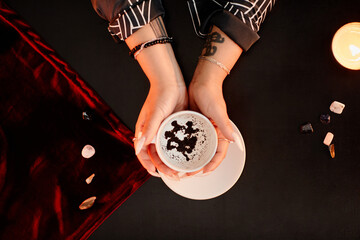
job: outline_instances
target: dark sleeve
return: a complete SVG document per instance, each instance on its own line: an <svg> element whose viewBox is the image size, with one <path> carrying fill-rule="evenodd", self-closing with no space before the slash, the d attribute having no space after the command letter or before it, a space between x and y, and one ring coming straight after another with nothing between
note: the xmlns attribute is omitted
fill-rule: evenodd
<svg viewBox="0 0 360 240"><path fill-rule="evenodd" d="M114 40L118 42L124 40L132 34L155 18L164 15L164 11L161 0L91 0L93 7L99 16L100 16L109 22L109 26L108 29Z"/></svg>
<svg viewBox="0 0 360 240"><path fill-rule="evenodd" d="M223 0L188 0L188 5L195 30L200 37L205 37L209 31L211 26L214 25L220 28L225 33L245 51L249 49L259 38L258 32L261 24L264 20L268 11L270 11L276 0L234 0L231 2Z"/></svg>

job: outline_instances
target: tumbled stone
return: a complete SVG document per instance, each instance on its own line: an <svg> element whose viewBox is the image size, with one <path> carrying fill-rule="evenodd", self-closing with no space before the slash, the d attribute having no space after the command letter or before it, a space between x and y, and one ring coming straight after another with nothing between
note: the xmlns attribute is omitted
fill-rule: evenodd
<svg viewBox="0 0 360 240"><path fill-rule="evenodd" d="M85 145L83 148L81 153L83 157L89 159L87 158L91 158L95 153L95 150L93 146L89 145Z"/></svg>
<svg viewBox="0 0 360 240"><path fill-rule="evenodd" d="M93 174L89 176L86 180L86 183L89 184L90 184L95 176L94 172Z"/></svg>
<svg viewBox="0 0 360 240"><path fill-rule="evenodd" d="M91 208L93 206L96 199L96 196L92 196L94 197L91 197L82 202L79 206L80 211L81 210L85 210Z"/></svg>
<svg viewBox="0 0 360 240"><path fill-rule="evenodd" d="M312 126L311 123L307 123L303 125L300 127L300 129L301 133L308 134L308 133L312 133L314 131Z"/></svg>
<svg viewBox="0 0 360 240"><path fill-rule="evenodd" d="M345 104L341 103L337 101L334 101L330 106L330 110L335 113L340 114L341 114L344 108L345 108Z"/></svg>
<svg viewBox="0 0 360 240"><path fill-rule="evenodd" d="M329 114L322 114L321 113L320 118L321 123L325 124L329 124L330 123L330 119L331 119Z"/></svg>
<svg viewBox="0 0 360 240"><path fill-rule="evenodd" d="M323 143L328 146L330 145L332 141L334 136L333 133L329 132L326 134L324 141L323 142Z"/></svg>
<svg viewBox="0 0 360 240"><path fill-rule="evenodd" d="M85 120L92 120L91 114L89 112L85 111L82 113L82 118Z"/></svg>
<svg viewBox="0 0 360 240"><path fill-rule="evenodd" d="M335 149L334 144L331 144L329 147L330 154L332 158L335 158Z"/></svg>

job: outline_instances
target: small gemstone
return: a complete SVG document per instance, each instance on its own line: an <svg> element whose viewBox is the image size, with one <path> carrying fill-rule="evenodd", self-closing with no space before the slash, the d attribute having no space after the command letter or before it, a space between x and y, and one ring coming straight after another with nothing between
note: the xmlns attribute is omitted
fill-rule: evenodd
<svg viewBox="0 0 360 240"><path fill-rule="evenodd" d="M335 101L331 104L330 109L331 111L338 114L341 114L344 108L345 108L345 104L341 103L337 101Z"/></svg>
<svg viewBox="0 0 360 240"><path fill-rule="evenodd" d="M329 114L322 114L321 113L320 118L321 123L325 124L329 124L330 123L330 119L331 119Z"/></svg>
<svg viewBox="0 0 360 240"><path fill-rule="evenodd" d="M96 199L96 196L92 196L94 197L91 197L82 202L79 206L80 211L81 210L85 210L92 207Z"/></svg>
<svg viewBox="0 0 360 240"><path fill-rule="evenodd" d="M89 184L90 184L95 176L94 172L93 174L89 176L86 180L86 183Z"/></svg>
<svg viewBox="0 0 360 240"><path fill-rule="evenodd" d="M325 137L324 141L323 142L325 145L330 146L331 143L334 137L334 134L330 132L328 132Z"/></svg>
<svg viewBox="0 0 360 240"><path fill-rule="evenodd" d="M92 120L91 114L85 111L82 113L82 116L83 120Z"/></svg>
<svg viewBox="0 0 360 240"><path fill-rule="evenodd" d="M85 145L83 148L81 153L84 158L90 158L95 154L95 150L93 146L89 145Z"/></svg>
<svg viewBox="0 0 360 240"><path fill-rule="evenodd" d="M314 133L312 132L314 131L312 126L311 123L307 123L303 125L300 127L301 134L302 133L306 134L310 133Z"/></svg>
<svg viewBox="0 0 360 240"><path fill-rule="evenodd" d="M331 144L329 147L330 154L332 158L335 158L335 149L334 144Z"/></svg>

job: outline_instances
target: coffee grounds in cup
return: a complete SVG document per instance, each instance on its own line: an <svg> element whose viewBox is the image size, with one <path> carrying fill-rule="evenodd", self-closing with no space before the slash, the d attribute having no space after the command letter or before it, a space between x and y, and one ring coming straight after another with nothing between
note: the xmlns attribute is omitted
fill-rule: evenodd
<svg viewBox="0 0 360 240"><path fill-rule="evenodd" d="M186 122L186 126L180 125L175 119L171 124L173 127L173 129L165 132L165 138L168 139L166 149L170 151L171 150L175 148L178 152L182 153L183 155L186 159L186 162L190 160L188 154L192 153L196 145L198 139L196 135L197 132L199 132L199 129L197 129L193 128L193 122L190 121ZM184 131L184 136L183 140L179 139L176 134L180 131Z"/></svg>

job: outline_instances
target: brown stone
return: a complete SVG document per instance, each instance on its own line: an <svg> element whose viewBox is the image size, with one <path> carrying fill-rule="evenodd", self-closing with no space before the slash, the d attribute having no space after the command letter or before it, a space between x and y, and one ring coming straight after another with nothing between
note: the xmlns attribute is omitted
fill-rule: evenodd
<svg viewBox="0 0 360 240"><path fill-rule="evenodd" d="M332 158L335 158L335 149L334 144L331 144L329 147L330 154Z"/></svg>
<svg viewBox="0 0 360 240"><path fill-rule="evenodd" d="M86 180L86 183L89 184L90 184L95 176L94 172L93 174L89 176Z"/></svg>
<svg viewBox="0 0 360 240"><path fill-rule="evenodd" d="M91 208L93 206L96 199L96 196L92 196L94 197L91 197L82 202L79 207L80 210L85 210Z"/></svg>

